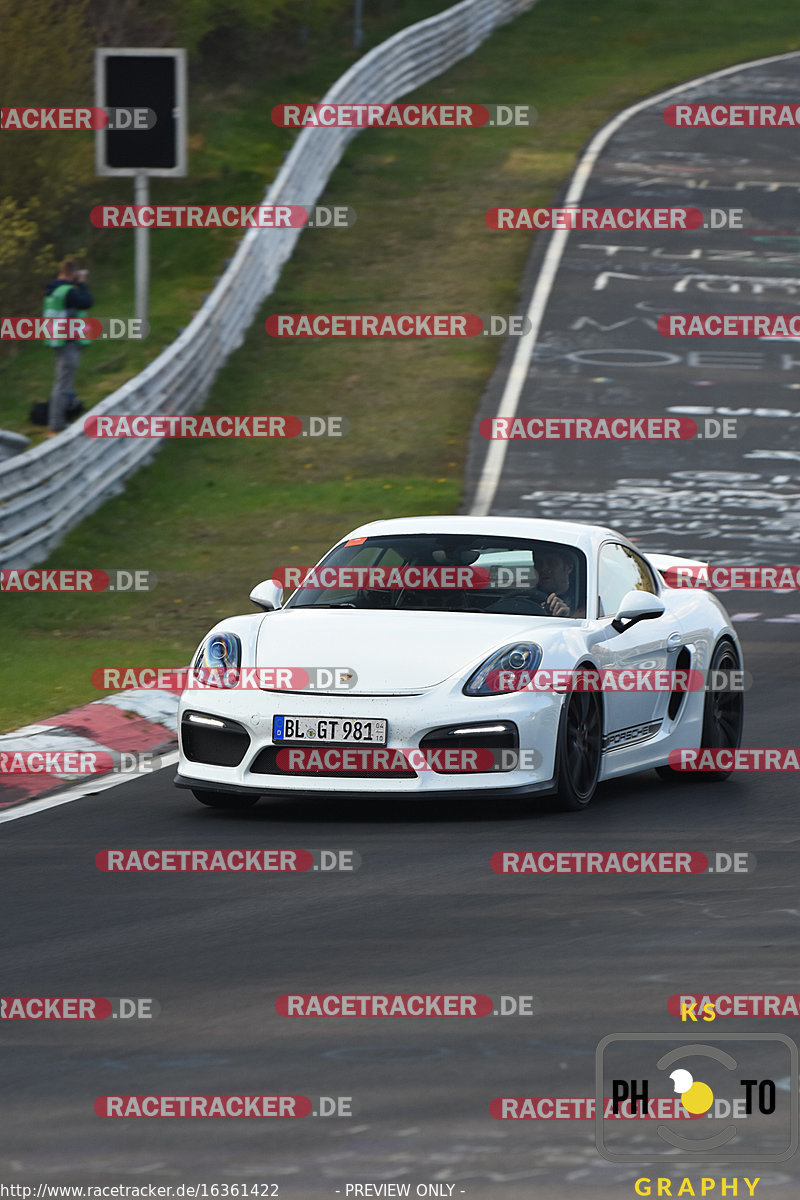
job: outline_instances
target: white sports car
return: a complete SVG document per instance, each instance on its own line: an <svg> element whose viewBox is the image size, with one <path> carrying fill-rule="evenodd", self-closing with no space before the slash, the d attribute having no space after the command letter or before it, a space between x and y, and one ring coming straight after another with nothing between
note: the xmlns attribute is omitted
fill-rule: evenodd
<svg viewBox="0 0 800 1200"><path fill-rule="evenodd" d="M664 778L682 775L667 764L670 752L685 748L736 748L742 731L742 691L723 682L743 666L739 641L724 608L709 591L667 586L663 571L689 560L645 554L612 529L567 522L497 517L432 516L371 522L342 537L285 603L279 581L259 583L249 598L264 611L223 620L203 639L193 662L194 669L214 668L218 685L184 690L179 709L180 761L175 783L212 808L248 807L262 796L315 794L525 796L554 793L565 809L584 809L600 781L655 767ZM608 681L614 672L677 672L701 679L700 690L575 689L563 686L564 674L577 670ZM700 777L722 779L726 771L705 772ZM309 678L314 690L295 681Z"/></svg>

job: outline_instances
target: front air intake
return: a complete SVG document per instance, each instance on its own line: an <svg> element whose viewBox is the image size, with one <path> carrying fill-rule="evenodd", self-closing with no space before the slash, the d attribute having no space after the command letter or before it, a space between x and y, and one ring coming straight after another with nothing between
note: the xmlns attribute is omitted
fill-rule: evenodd
<svg viewBox="0 0 800 1200"><path fill-rule="evenodd" d="M233 767L241 763L250 745L250 737L246 729L236 721L195 712L185 712L181 722L180 737L184 755L190 761L209 765Z"/></svg>

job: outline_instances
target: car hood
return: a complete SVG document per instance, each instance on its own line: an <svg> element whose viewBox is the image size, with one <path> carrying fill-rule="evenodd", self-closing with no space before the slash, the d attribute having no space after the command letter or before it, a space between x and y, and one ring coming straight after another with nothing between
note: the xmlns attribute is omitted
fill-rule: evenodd
<svg viewBox="0 0 800 1200"><path fill-rule="evenodd" d="M474 663L479 664L493 651L517 640L538 640L553 625L555 619L518 615L296 608L265 614L259 630L256 651L257 667L298 667L321 666L355 669L358 684L350 690L355 694L394 694L398 692L416 692L435 686Z"/></svg>

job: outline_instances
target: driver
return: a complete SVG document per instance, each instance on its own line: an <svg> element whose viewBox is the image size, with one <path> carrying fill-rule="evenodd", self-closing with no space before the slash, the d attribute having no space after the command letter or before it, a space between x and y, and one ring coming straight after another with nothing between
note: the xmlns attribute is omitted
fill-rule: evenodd
<svg viewBox="0 0 800 1200"><path fill-rule="evenodd" d="M555 548L544 548L535 554L535 564L539 575L538 588L546 593L546 598L541 604L551 615L561 617L585 617L585 609L581 606L571 607L569 596L574 568L574 564L570 556Z"/></svg>

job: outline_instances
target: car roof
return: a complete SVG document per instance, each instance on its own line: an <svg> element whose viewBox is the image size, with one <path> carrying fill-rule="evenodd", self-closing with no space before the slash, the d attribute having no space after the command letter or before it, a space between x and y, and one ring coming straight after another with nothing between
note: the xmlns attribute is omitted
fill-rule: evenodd
<svg viewBox="0 0 800 1200"><path fill-rule="evenodd" d="M630 540L610 528L574 522L543 519L497 516L474 517L468 516L433 515L427 516L388 519L371 522L358 527L341 539L340 544L356 537L365 537L427 533L438 534L465 534L505 536L564 543L581 550L588 555L596 551L605 540L612 539L631 545Z"/></svg>

